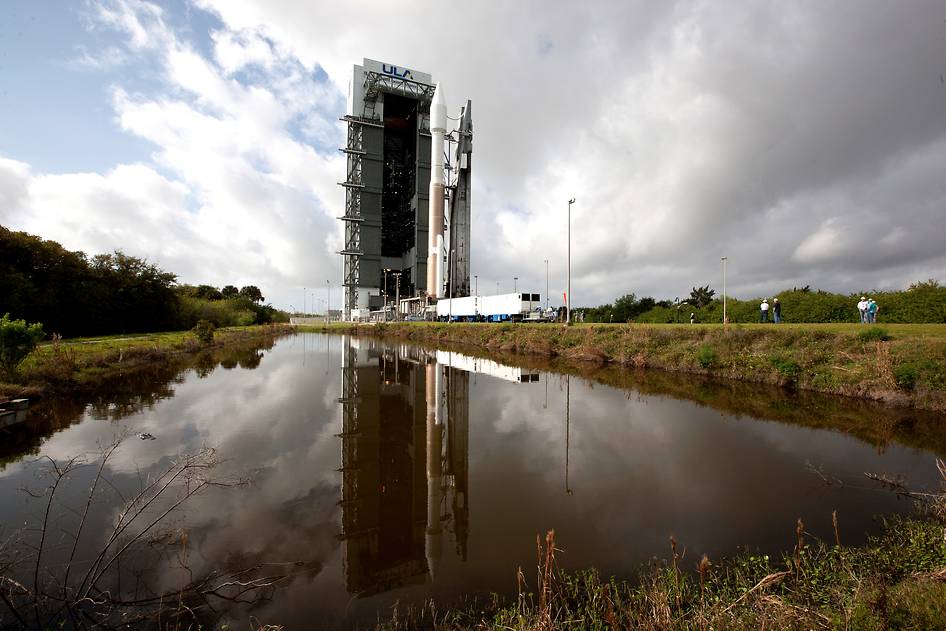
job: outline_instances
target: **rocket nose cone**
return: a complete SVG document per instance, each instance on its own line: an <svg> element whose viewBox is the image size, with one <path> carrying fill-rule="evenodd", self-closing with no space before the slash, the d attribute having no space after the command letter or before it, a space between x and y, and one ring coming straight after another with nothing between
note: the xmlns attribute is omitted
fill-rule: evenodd
<svg viewBox="0 0 946 631"><path fill-rule="evenodd" d="M446 105L442 87L438 81L435 88L435 92L432 101L432 105Z"/></svg>

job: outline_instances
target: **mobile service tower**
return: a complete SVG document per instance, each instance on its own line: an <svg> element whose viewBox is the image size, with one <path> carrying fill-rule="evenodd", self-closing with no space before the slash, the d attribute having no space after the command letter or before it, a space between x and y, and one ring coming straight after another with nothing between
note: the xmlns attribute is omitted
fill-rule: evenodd
<svg viewBox="0 0 946 631"><path fill-rule="evenodd" d="M365 320L372 310L387 309L392 303L401 314L409 303L415 311L442 297L470 295L470 253L472 122L470 100L460 111L456 129L447 134L447 106L442 88L427 73L365 58L362 65L355 65L348 100L346 145L339 150L347 154L346 180L339 184L346 189L345 212L340 218L346 226L343 251L344 319Z"/></svg>

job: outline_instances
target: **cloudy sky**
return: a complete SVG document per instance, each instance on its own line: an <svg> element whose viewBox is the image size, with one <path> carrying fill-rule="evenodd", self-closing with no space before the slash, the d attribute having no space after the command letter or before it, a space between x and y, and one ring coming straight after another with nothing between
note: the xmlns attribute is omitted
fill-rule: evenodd
<svg viewBox="0 0 946 631"><path fill-rule="evenodd" d="M603 302L627 292L673 299L699 283L721 287L720 256L729 256L729 293L746 298L806 284L842 292L904 287L914 280L946 277L946 8L940 0L808 2L470 2L263 0L183 0L166 2L7 0L0 9L0 223L94 254L118 249L151 260L188 283L257 284L273 305L301 308L304 287L324 299L327 279L336 287L332 303L339 304L343 191L342 123L352 65L368 57L429 72L443 84L453 115L466 98L472 99L475 125L473 263L482 291L518 285L545 292L545 258L550 259L551 294L560 298L564 282L566 199L573 197L573 297L578 304Z"/></svg>

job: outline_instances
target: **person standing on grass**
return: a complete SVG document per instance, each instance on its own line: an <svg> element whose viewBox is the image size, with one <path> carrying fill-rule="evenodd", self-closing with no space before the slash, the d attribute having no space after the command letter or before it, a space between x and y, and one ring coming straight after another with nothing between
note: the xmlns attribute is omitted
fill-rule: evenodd
<svg viewBox="0 0 946 631"><path fill-rule="evenodd" d="M769 303L768 303L767 299L763 299L762 303L760 305L760 323L764 323L768 322Z"/></svg>
<svg viewBox="0 0 946 631"><path fill-rule="evenodd" d="M781 322L781 304L778 298L774 298L774 303L772 308L773 314L773 322L777 324Z"/></svg>
<svg viewBox="0 0 946 631"><path fill-rule="evenodd" d="M869 323L876 323L876 318L877 312L879 308L875 300L870 299L867 309Z"/></svg>
<svg viewBox="0 0 946 631"><path fill-rule="evenodd" d="M860 323L867 323L867 312L868 302L866 297L862 296L860 300L857 304L860 316Z"/></svg>

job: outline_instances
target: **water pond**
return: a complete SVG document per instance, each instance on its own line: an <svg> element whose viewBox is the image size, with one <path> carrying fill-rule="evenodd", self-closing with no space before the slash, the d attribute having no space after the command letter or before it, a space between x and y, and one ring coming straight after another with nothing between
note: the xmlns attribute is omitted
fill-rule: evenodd
<svg viewBox="0 0 946 631"><path fill-rule="evenodd" d="M944 418L847 400L665 374L551 365L504 357L483 358L361 338L300 333L263 348L242 349L130 374L89 393L46 401L32 407L26 423L0 431L0 569L27 588L113 599L93 615L110 616L140 600L146 613L157 595L192 589L178 599L205 621L229 620L242 629L250 617L289 628L349 628L389 614L393 606L434 598L446 604L468 594L514 594L518 566L534 574L536 536L555 528L560 565L631 577L651 557L668 557L672 534L691 566L705 553L714 558L748 548L772 555L792 549L797 518L812 535L833 541L832 512L837 515L841 541L854 545L879 529L879 517L910 511L911 504L864 475L871 472L922 490L937 484L936 458L946 452ZM63 475L50 504L54 461ZM35 548L44 539L40 571L34 574ZM0 624L14 622L11 612L0 607ZM100 472L101 453L117 442ZM50 598L44 611L55 613L58 601Z"/></svg>

